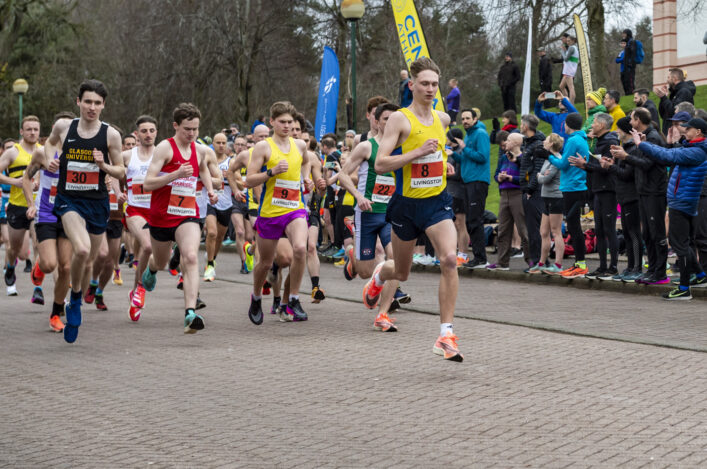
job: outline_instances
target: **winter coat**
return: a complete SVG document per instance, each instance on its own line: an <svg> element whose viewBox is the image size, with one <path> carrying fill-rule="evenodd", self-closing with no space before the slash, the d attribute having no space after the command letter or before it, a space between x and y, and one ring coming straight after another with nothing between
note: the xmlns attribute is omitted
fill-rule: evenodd
<svg viewBox="0 0 707 469"><path fill-rule="evenodd" d="M525 138L521 148L522 154L520 164L520 186L522 191L532 195L539 187L536 175L540 170L549 153L543 146L543 142L546 137L542 132L536 131L535 135Z"/></svg>
<svg viewBox="0 0 707 469"><path fill-rule="evenodd" d="M539 79L539 83L541 91L549 92L552 91L552 62L548 56L545 55L540 58L538 69Z"/></svg>
<svg viewBox="0 0 707 469"><path fill-rule="evenodd" d="M485 124L479 120L475 125L468 129L464 139L465 149L454 153L454 160L460 163L461 171L461 178L464 183L478 181L490 184L490 146L489 137L486 130Z"/></svg>
<svg viewBox="0 0 707 469"><path fill-rule="evenodd" d="M558 113L550 112L543 110L542 105L539 101L535 100L534 111L535 115L540 119L550 124L552 128L552 132L558 134L564 139L568 136L565 130L565 120L568 114L574 112L578 112L568 98L564 97L562 103L569 112Z"/></svg>
<svg viewBox="0 0 707 469"><path fill-rule="evenodd" d="M580 130L572 133L566 138L561 158L555 156L550 154L548 158L550 162L561 170L560 189L563 192L575 192L587 190L586 177L586 172L580 168L570 165L568 157L580 155L586 161L590 158L586 132Z"/></svg>
<svg viewBox="0 0 707 469"><path fill-rule="evenodd" d="M635 152L629 154L626 162L635 167L635 175L636 187L639 195L646 196L665 196L667 188L667 173L665 165L659 163L642 152L638 147ZM660 134L656 129L651 126L646 131L646 141L658 146L664 146L665 143Z"/></svg>
<svg viewBox="0 0 707 469"><path fill-rule="evenodd" d="M636 169L625 161L617 159L614 164L609 167L609 173L613 179L615 189L618 203L624 205L638 200L638 194L635 181L635 173ZM637 151L637 148L633 142L630 141L622 145L625 151L630 154Z"/></svg>
<svg viewBox="0 0 707 469"><path fill-rule="evenodd" d="M600 104L596 106L588 111L588 116L583 124L582 129L585 133L589 132L591 125L593 122L595 114L600 113L598 112L608 113L608 112L605 106Z"/></svg>
<svg viewBox="0 0 707 469"><path fill-rule="evenodd" d="M590 185L593 193L602 192L614 192L615 190L613 177L610 177L609 170L601 167L600 162L597 158L591 157L587 163L585 168L590 178ZM600 137L596 138L595 148L594 153L603 156L611 158L610 149L611 145L619 145L619 141L615 132L608 132Z"/></svg>
<svg viewBox="0 0 707 469"><path fill-rule="evenodd" d="M521 76L519 68L515 62L511 60L510 62L505 62L500 68L497 76L497 80L498 84L501 88L515 86L517 82L521 79Z"/></svg>
<svg viewBox="0 0 707 469"><path fill-rule="evenodd" d="M520 173L518 163L518 157L515 162L510 161L506 153L504 153L499 160L499 162L495 173L494 178L499 185L499 190L516 189L520 189L519 180L519 175ZM499 181L498 176L503 171L512 177L511 181L506 180L502 181Z"/></svg>
<svg viewBox="0 0 707 469"><path fill-rule="evenodd" d="M663 120L663 133L666 134L671 123L666 119L673 117L677 105L683 102L688 102L694 104L694 98L696 91L696 85L691 81L683 81L678 83L675 87L671 89L668 96L661 97L659 104L659 111L660 115Z"/></svg>
<svg viewBox="0 0 707 469"><path fill-rule="evenodd" d="M546 159L543 164L540 170L540 176L537 176L537 180L541 186L541 197L546 198L562 198L562 193L559 188L561 175L560 170ZM545 171L549 171L547 175L544 175Z"/></svg>

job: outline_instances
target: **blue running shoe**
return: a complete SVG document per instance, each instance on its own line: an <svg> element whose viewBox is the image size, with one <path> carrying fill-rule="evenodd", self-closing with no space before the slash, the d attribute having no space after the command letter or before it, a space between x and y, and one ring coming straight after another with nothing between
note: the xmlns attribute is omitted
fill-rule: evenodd
<svg viewBox="0 0 707 469"><path fill-rule="evenodd" d="M193 334L200 330L203 330L205 326L204 323L203 317L195 313L194 309L190 309L185 313L184 326L184 334Z"/></svg>
<svg viewBox="0 0 707 469"><path fill-rule="evenodd" d="M153 291L156 285L156 273L152 274L149 268L145 268L144 272L142 276L142 284L146 291Z"/></svg>
<svg viewBox="0 0 707 469"><path fill-rule="evenodd" d="M332 254L332 257L335 259L342 259L345 255L345 250L342 248Z"/></svg>
<svg viewBox="0 0 707 469"><path fill-rule="evenodd" d="M411 298L408 294L404 292L398 287L395 292L394 296L394 300L401 304L407 304L411 302Z"/></svg>
<svg viewBox="0 0 707 469"><path fill-rule="evenodd" d="M67 343L72 343L76 341L78 334L79 327L82 321L81 314L81 299L70 301L66 309L66 323L63 331L64 339Z"/></svg>

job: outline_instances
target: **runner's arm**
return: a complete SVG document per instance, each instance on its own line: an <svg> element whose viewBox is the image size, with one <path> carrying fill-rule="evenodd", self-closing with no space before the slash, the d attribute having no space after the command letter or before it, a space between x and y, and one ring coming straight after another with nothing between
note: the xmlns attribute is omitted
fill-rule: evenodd
<svg viewBox="0 0 707 469"><path fill-rule="evenodd" d="M265 172L261 172L261 168L265 165L268 156L269 146L266 141L261 141L256 144L252 153L251 160L247 167L246 182L246 187L253 188L260 186L266 182L271 177Z"/></svg>
<svg viewBox="0 0 707 469"><path fill-rule="evenodd" d="M350 175L357 171L364 160L370 155L371 149L371 145L368 141L361 144L357 145L347 159L339 175L339 184L351 194L358 201L364 197L356 188Z"/></svg>
<svg viewBox="0 0 707 469"><path fill-rule="evenodd" d="M154 156L147 171L143 185L143 190L151 192L167 185L173 181L182 177L190 176L193 173L181 168L191 165L184 164L176 171L159 175L159 173L170 158L171 150L168 142L165 140L157 146L155 150Z"/></svg>
<svg viewBox="0 0 707 469"><path fill-rule="evenodd" d="M12 178L4 174L5 170L13 163L18 155L18 150L14 147L4 151L0 157L0 184L13 185L11 186L22 187L22 178Z"/></svg>
<svg viewBox="0 0 707 469"><path fill-rule="evenodd" d="M240 174L240 169L245 166L245 161L242 157L244 153L245 153L247 159L248 152L242 152L235 157L230 164L227 172L233 174L233 183L229 177L229 182L232 186L232 189L236 188L240 191L243 191L245 188L245 184ZM232 184L235 183L235 186Z"/></svg>
<svg viewBox="0 0 707 469"><path fill-rule="evenodd" d="M121 153L122 143L120 135L114 128L110 127L108 129L108 154L110 163L105 162L105 156L99 151L94 148L94 159L98 167L113 178L121 179L125 177L125 167L123 163L122 152Z"/></svg>
<svg viewBox="0 0 707 469"><path fill-rule="evenodd" d="M309 157L306 143L302 140L295 140L295 141L302 156L301 173L301 178L305 185L307 185L310 190L312 189L311 170L311 165Z"/></svg>
<svg viewBox="0 0 707 469"><path fill-rule="evenodd" d="M214 173L212 165L212 158L206 158L209 152L210 148L206 147L208 151L204 151L204 155L200 162L199 170L199 174L208 174L212 176L210 177L201 178L203 184L207 191L207 196L212 204L216 202L217 197L214 191L214 186L213 182L216 177L214 177ZM221 178L220 171L217 164L214 168L219 176L218 180L220 184ZM213 163L217 162L216 161L214 156Z"/></svg>
<svg viewBox="0 0 707 469"><path fill-rule="evenodd" d="M379 174L394 171L401 168L416 159L437 150L437 141L434 139L430 139L422 146L400 155L392 155L392 153L403 139L403 135L410 133L410 124L406 117L400 112L396 110L390 117L386 125L386 130L381 141L375 163L375 171Z"/></svg>
<svg viewBox="0 0 707 469"><path fill-rule="evenodd" d="M216 190L220 190L223 185L223 176L221 171L218 165L217 158L215 153L210 147L205 147L206 149L204 156L204 158L206 161L207 168L207 172L211 174L211 183L212 187Z"/></svg>
<svg viewBox="0 0 707 469"><path fill-rule="evenodd" d="M36 210L33 191L33 179L39 169L46 168L46 157L43 149L36 149L33 153L30 162L23 174L22 179L22 191L27 203L27 218L31 219L35 217Z"/></svg>

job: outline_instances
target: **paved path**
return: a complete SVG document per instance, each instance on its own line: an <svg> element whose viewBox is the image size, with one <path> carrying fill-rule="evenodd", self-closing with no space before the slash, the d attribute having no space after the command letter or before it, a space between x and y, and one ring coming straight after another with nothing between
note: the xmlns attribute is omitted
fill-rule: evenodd
<svg viewBox="0 0 707 469"><path fill-rule="evenodd" d="M182 298L169 274L160 273L156 293L147 297L148 307L139 323L130 323L126 313L129 273L124 287L109 286L106 293L107 313L87 307L78 341L71 346L47 329L48 309L28 304L29 281L23 274L19 286L24 296L0 299L4 321L0 336L0 363L3 373L0 390L0 466L17 467L648 467L707 467L707 362L705 353L566 334L500 323L542 321L589 328L607 336L621 329L623 335L704 347L706 309L704 301L670 307L654 298L465 278L459 304L460 316L484 317L484 321L459 318L454 322L466 360L461 364L446 362L430 352L439 327L436 316L406 312L397 313L400 333L384 334L371 330L372 314L354 302L330 298L318 306L303 302L312 319L304 324L281 324L270 315L259 328L247 321L248 285L250 278L236 273L235 256L224 253L216 270L221 280L201 286L207 330L192 336L182 335ZM437 277L419 273L407 285L416 308L433 309ZM354 298L360 294L361 280L346 284L334 266L323 266L323 283L329 293ZM520 297L530 300L519 308Z"/></svg>

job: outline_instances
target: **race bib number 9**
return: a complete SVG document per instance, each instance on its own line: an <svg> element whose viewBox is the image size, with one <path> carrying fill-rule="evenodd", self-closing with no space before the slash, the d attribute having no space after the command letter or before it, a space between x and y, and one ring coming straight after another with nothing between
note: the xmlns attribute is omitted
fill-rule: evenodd
<svg viewBox="0 0 707 469"><path fill-rule="evenodd" d="M58 178L53 178L51 182L51 185L49 195L49 203L53 205L55 202L55 198L57 194Z"/></svg>
<svg viewBox="0 0 707 469"><path fill-rule="evenodd" d="M441 186L443 181L444 165L442 151L438 151L415 160L411 163L411 177L410 184L411 188L425 188Z"/></svg>
<svg viewBox="0 0 707 469"><path fill-rule="evenodd" d="M66 190L77 191L83 191L98 190L99 176L99 169L95 163L69 161L67 164L66 185Z"/></svg>
<svg viewBox="0 0 707 469"><path fill-rule="evenodd" d="M137 203L150 203L151 199L151 192L144 190L144 176L143 175L139 176L135 176L132 180L131 190L133 195L133 200Z"/></svg>
<svg viewBox="0 0 707 469"><path fill-rule="evenodd" d="M395 181L393 177L387 176L377 175L371 198L374 203L382 203L387 204L391 198L395 190Z"/></svg>
<svg viewBox="0 0 707 469"><path fill-rule="evenodd" d="M298 209L300 202L300 181L293 181L277 179L273 188L272 205L285 208L294 209Z"/></svg>
<svg viewBox="0 0 707 469"><path fill-rule="evenodd" d="M197 217L196 190L196 178L187 178L177 179L171 183L171 190L169 202L167 209L167 213L174 216L193 217Z"/></svg>

